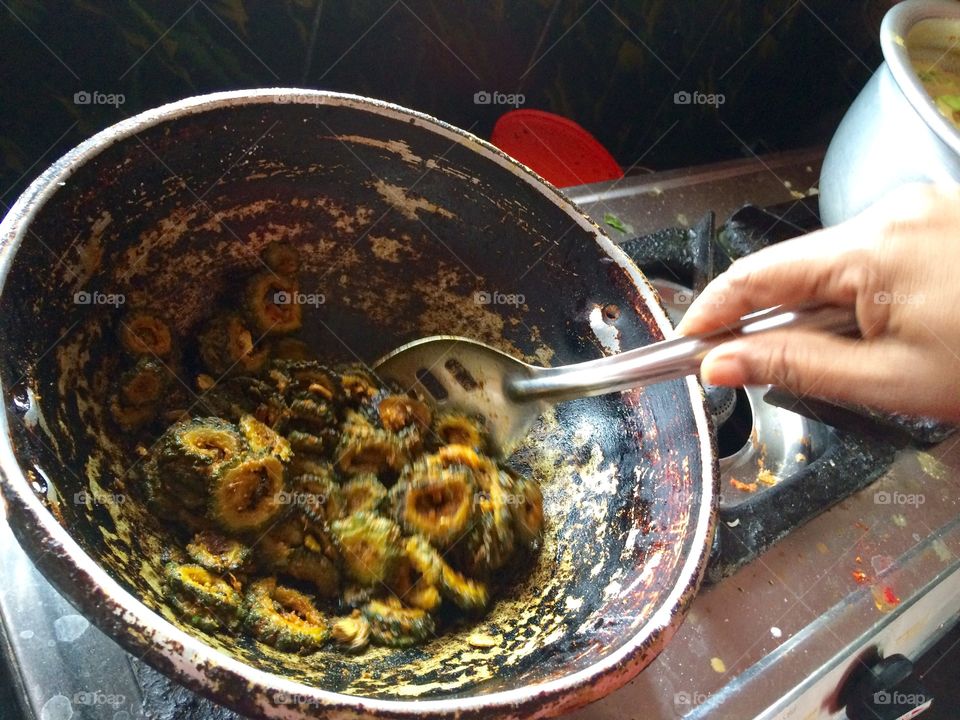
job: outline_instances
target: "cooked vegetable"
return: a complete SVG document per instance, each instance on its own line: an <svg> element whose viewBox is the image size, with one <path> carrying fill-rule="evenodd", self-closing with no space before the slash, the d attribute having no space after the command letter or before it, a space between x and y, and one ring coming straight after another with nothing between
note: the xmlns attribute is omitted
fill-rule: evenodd
<svg viewBox="0 0 960 720"><path fill-rule="evenodd" d="M251 554L250 547L233 538L228 537L211 530L207 530L194 535L193 539L186 547L187 553L194 562L209 571L222 575L226 573L239 571L246 566Z"/></svg>
<svg viewBox="0 0 960 720"><path fill-rule="evenodd" d="M377 600L372 600L364 606L361 612L370 624L370 636L374 643L390 647L403 648L419 643L433 634L435 628L433 618L421 609L400 607Z"/></svg>
<svg viewBox="0 0 960 720"><path fill-rule="evenodd" d="M347 404L355 408L370 403L380 392L379 384L371 373L363 367L351 366L342 371L339 378Z"/></svg>
<svg viewBox="0 0 960 720"><path fill-rule="evenodd" d="M318 594L324 597L338 597L340 589L340 579L339 572L331 560L319 552L311 550L306 547L302 547L293 550L288 559L284 573L294 578L313 583Z"/></svg>
<svg viewBox="0 0 960 720"><path fill-rule="evenodd" d="M227 581L213 575L201 565L182 565L175 563L168 563L165 568L165 580L172 593L176 608L188 622L206 630L213 630L220 627L233 628L239 620L241 601L240 595Z"/></svg>
<svg viewBox="0 0 960 720"><path fill-rule="evenodd" d="M396 524L389 520L366 512L359 512L341 520L334 521L331 525L331 532L341 554L344 572L355 581L367 586L385 582L390 575L401 553L401 533Z"/></svg>
<svg viewBox="0 0 960 720"><path fill-rule="evenodd" d="M274 364L276 368L286 375L288 379L288 390L293 394L300 397L310 397L317 401L338 402L340 395L340 388L335 375L330 370L320 363L312 360L304 361L286 361Z"/></svg>
<svg viewBox="0 0 960 720"><path fill-rule="evenodd" d="M536 483L529 480L513 478L513 492L516 500L512 506L513 510L514 528L516 539L529 547L536 547L542 538L544 520L543 509L543 500L541 490Z"/></svg>
<svg viewBox="0 0 960 720"><path fill-rule="evenodd" d="M269 577L252 584L244 600L244 618L247 629L258 639L283 651L307 654L317 651L329 638L330 630L327 620L316 607L310 597L294 589L278 585L275 578Z"/></svg>
<svg viewBox="0 0 960 720"><path fill-rule="evenodd" d="M283 399L270 384L260 379L247 376L236 376L223 379L205 391L201 398L202 405L207 413L236 422L244 415L251 414L272 428L276 426L282 418L286 416L286 407Z"/></svg>
<svg viewBox="0 0 960 720"><path fill-rule="evenodd" d="M246 447L235 426L218 418L199 418L179 422L171 426L158 441L155 453L144 466L149 498L163 505L181 504L195 510L205 505L211 483L215 475L223 465L234 461L246 451Z"/></svg>
<svg viewBox="0 0 960 720"><path fill-rule="evenodd" d="M226 531L242 533L259 529L274 519L283 508L282 495L285 488L283 464L274 456L268 455L241 457L219 470L213 480L210 493L210 516Z"/></svg>
<svg viewBox="0 0 960 720"><path fill-rule="evenodd" d="M247 414L241 417L239 423L239 429L253 453L273 455L283 462L289 461L292 456L292 450L289 442L269 427L251 415Z"/></svg>
<svg viewBox="0 0 960 720"><path fill-rule="evenodd" d="M342 493L344 504L344 514L348 515L362 511L377 513L387 497L387 490L374 474L359 474L342 486Z"/></svg>
<svg viewBox="0 0 960 720"><path fill-rule="evenodd" d="M483 457L473 475L479 489L476 499L474 521L471 531L457 547L462 566L469 574L483 576L502 567L513 553L515 541L513 511L513 488L510 476L500 472L495 463Z"/></svg>
<svg viewBox="0 0 960 720"><path fill-rule="evenodd" d="M331 633L334 641L343 646L349 652L356 653L361 652L368 647L370 636L370 622L356 609L351 615L339 618L334 622Z"/></svg>
<svg viewBox="0 0 960 720"><path fill-rule="evenodd" d="M301 325L301 307L297 299L299 289L295 280L277 275L270 271L253 276L248 282L245 297L247 313L254 331L261 335L265 334L276 335L288 333L298 330Z"/></svg>
<svg viewBox="0 0 960 720"><path fill-rule="evenodd" d="M209 371L217 377L230 373L238 374L256 372L263 367L267 359L268 351L266 347L257 349L255 345L256 338L240 316L232 314L213 318L199 336L199 347L200 357Z"/></svg>
<svg viewBox="0 0 960 720"><path fill-rule="evenodd" d="M339 468L348 475L367 473L378 474L385 471L398 471L410 460L410 450L397 434L375 427L355 413L349 416L342 429L342 436L336 450Z"/></svg>
<svg viewBox="0 0 960 720"><path fill-rule="evenodd" d="M170 328L167 323L155 315L142 311L134 311L121 320L119 331L120 343L125 350L135 356L166 357L172 353L173 347L173 342Z"/></svg>
<svg viewBox="0 0 960 720"><path fill-rule="evenodd" d="M407 427L415 425L421 428L429 428L432 415L430 409L423 402L407 396L397 395L390 395L381 399L378 408L379 417L383 427L390 431L397 432Z"/></svg>
<svg viewBox="0 0 960 720"><path fill-rule="evenodd" d="M335 482L332 471L328 468L317 467L318 473L304 474L295 477L293 483L295 500L297 505L309 519L317 523L324 524L337 520L344 514L343 510L345 503L340 487Z"/></svg>
<svg viewBox="0 0 960 720"><path fill-rule="evenodd" d="M466 415L455 413L450 413L438 417L435 423L434 432L443 444L451 444L462 445L472 448L481 449L483 445L483 433L478 422Z"/></svg>
<svg viewBox="0 0 960 720"><path fill-rule="evenodd" d="M107 403L121 429L146 428L159 418L171 423L160 437L138 437L144 487L156 516L168 523L179 546L171 555L190 558L191 564L165 567L165 588L170 606L187 622L210 632L242 631L285 652L313 653L332 636L341 651L360 652L371 644L400 648L422 642L434 634L436 618L456 622L455 612L477 613L489 605L497 571L515 556L515 548L538 548L543 531L542 497L536 482L519 477L484 454L485 436L481 422L461 413L434 414L431 408L396 387L383 384L363 365L327 367L302 340L282 335L301 326L297 292L298 252L287 243L272 243L261 257L271 271L248 276L239 311L216 309L181 358L168 326L153 316L135 312L126 319L144 337L119 329L126 352ZM201 402L192 406L182 387L195 386ZM204 416L191 418L189 412L198 406Z"/></svg>
<svg viewBox="0 0 960 720"><path fill-rule="evenodd" d="M489 593L484 583L470 579L450 566L437 551L425 539L414 536L406 542L406 556L414 568L421 574L422 582L429 586L438 585L442 595L462 609L471 612L476 612L486 607L489 601Z"/></svg>
<svg viewBox="0 0 960 720"><path fill-rule="evenodd" d="M396 520L406 532L423 535L438 547L448 547L470 530L473 520L474 499L477 491L470 469L454 466L444 467L436 456L428 456L407 467L392 492Z"/></svg>
<svg viewBox="0 0 960 720"><path fill-rule="evenodd" d="M144 356L139 359L134 367L123 373L119 385L121 402L126 406L155 406L164 398L164 394L171 378L171 374L160 361L153 357Z"/></svg>
<svg viewBox="0 0 960 720"><path fill-rule="evenodd" d="M389 588L404 604L430 612L434 611L441 605L441 598L440 593L436 585L430 582L417 571L409 557L401 557L397 563L387 582Z"/></svg>
<svg viewBox="0 0 960 720"><path fill-rule="evenodd" d="M287 276L294 276L300 270L300 258L298 250L292 245L288 243L280 241L274 241L267 246L264 251L262 257L265 264L273 271L280 275Z"/></svg>

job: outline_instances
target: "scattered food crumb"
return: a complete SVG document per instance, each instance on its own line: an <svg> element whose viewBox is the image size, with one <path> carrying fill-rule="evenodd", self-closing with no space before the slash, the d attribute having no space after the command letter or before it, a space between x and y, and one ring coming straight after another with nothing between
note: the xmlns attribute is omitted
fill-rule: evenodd
<svg viewBox="0 0 960 720"><path fill-rule="evenodd" d="M943 480L949 475L949 471L946 465L937 458L930 454L925 452L917 452L917 459L924 473L933 478L939 480Z"/></svg>
<svg viewBox="0 0 960 720"><path fill-rule="evenodd" d="M738 490L745 492L755 492L757 489L757 483L745 483L740 481L735 478L730 478L729 483L730 481L731 486Z"/></svg>
<svg viewBox="0 0 960 720"><path fill-rule="evenodd" d="M479 632L474 632L467 638L467 642L474 647L481 648L488 648L496 646L498 642L496 638L487 634Z"/></svg>
<svg viewBox="0 0 960 720"><path fill-rule="evenodd" d="M869 526L866 525L866 524L861 521L856 521L853 526L864 531L869 531Z"/></svg>
<svg viewBox="0 0 960 720"><path fill-rule="evenodd" d="M771 486L775 485L781 480L769 470L763 467L758 474L757 479L760 482L766 485Z"/></svg>
<svg viewBox="0 0 960 720"><path fill-rule="evenodd" d="M823 555L829 554L829 549L826 544L822 542L818 542L816 545L818 552Z"/></svg>
<svg viewBox="0 0 960 720"><path fill-rule="evenodd" d="M862 564L862 557L858 555L858 556L855 557L855 563L860 564Z"/></svg>
<svg viewBox="0 0 960 720"><path fill-rule="evenodd" d="M778 627L774 626L770 628L771 635L775 638L780 638L782 635L782 630Z"/></svg>
<svg viewBox="0 0 960 720"><path fill-rule="evenodd" d="M798 463L804 463L807 461L807 457L804 453L800 453L798 452L795 456L795 461Z"/></svg>
<svg viewBox="0 0 960 720"><path fill-rule="evenodd" d="M733 522L727 522L728 527L734 528L735 527L739 526L740 522L740 518L736 518Z"/></svg>
<svg viewBox="0 0 960 720"><path fill-rule="evenodd" d="M683 213L679 213L676 217L677 222L684 227L689 226L689 222L688 217Z"/></svg>
<svg viewBox="0 0 960 720"><path fill-rule="evenodd" d="M891 519L894 525L898 527L902 528L906 527L907 523L906 517L901 514L894 514Z"/></svg>
<svg viewBox="0 0 960 720"><path fill-rule="evenodd" d="M605 224L617 230L622 233L627 233L628 231L627 226L615 215L611 213L606 213L603 219Z"/></svg>
<svg viewBox="0 0 960 720"><path fill-rule="evenodd" d="M881 588L877 586L873 586L872 591L875 607L881 612L889 612L900 603L900 600L892 589L888 587Z"/></svg>
<svg viewBox="0 0 960 720"><path fill-rule="evenodd" d="M723 661L718 657L712 657L710 661L713 670L718 673L726 673L726 667Z"/></svg>
<svg viewBox="0 0 960 720"><path fill-rule="evenodd" d="M851 573L856 583L862 585L868 582L869 578L862 570L856 570Z"/></svg>

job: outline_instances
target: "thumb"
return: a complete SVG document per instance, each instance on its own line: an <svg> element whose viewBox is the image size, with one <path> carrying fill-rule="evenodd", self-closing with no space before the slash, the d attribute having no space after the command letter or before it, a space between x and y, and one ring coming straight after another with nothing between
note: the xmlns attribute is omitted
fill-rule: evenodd
<svg viewBox="0 0 960 720"><path fill-rule="evenodd" d="M734 386L771 384L784 388L796 394L814 396L881 407L889 405L890 399L907 393L910 388L898 386L907 384L912 373L904 370L916 362L909 349L880 339L874 340L852 339L813 331L787 330L768 332L726 343L709 352L701 363L701 379L706 384Z"/></svg>

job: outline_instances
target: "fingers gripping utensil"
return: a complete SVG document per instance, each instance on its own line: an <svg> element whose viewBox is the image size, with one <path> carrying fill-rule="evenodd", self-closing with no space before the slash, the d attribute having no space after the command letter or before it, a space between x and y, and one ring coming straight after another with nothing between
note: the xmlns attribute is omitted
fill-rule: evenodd
<svg viewBox="0 0 960 720"><path fill-rule="evenodd" d="M647 346L586 362L552 368L532 366L483 343L457 336L432 336L403 345L379 360L373 369L383 378L393 380L433 401L441 409L451 409L479 416L485 420L491 440L498 452L507 455L543 412L556 403L576 398L594 396L678 378L698 372L701 361L710 350L730 340L777 329L804 329L843 334L858 330L854 310L825 306L786 308L780 306L744 316L736 324L712 332L657 342Z"/></svg>

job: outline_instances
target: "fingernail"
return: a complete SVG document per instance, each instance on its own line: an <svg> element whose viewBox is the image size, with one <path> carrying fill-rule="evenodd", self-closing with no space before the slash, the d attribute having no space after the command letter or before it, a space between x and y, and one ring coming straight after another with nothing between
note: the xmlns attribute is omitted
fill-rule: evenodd
<svg viewBox="0 0 960 720"><path fill-rule="evenodd" d="M706 384L726 386L742 386L748 384L748 373L745 364L737 357L730 355L721 355L713 357L708 356L701 365L701 380Z"/></svg>

